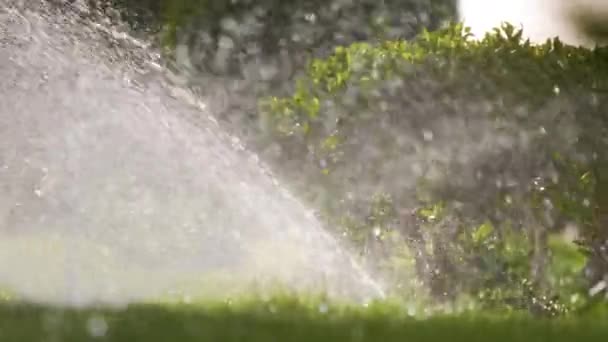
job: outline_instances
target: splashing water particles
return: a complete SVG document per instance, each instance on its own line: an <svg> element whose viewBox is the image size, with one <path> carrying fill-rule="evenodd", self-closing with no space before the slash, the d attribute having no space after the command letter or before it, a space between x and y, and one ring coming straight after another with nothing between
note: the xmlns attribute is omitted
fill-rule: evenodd
<svg viewBox="0 0 608 342"><path fill-rule="evenodd" d="M249 282L277 281L297 289L324 290L331 294L362 298L382 296L382 289L337 244L306 209L290 196L255 157L219 128L204 106L185 90L169 85L152 52L131 37L120 37L94 22L84 22L68 9L52 9L46 2L4 1L0 9L0 231L0 285L29 300L67 304L110 302L120 303L157 297L178 288L188 293L223 278L220 295Z"/></svg>

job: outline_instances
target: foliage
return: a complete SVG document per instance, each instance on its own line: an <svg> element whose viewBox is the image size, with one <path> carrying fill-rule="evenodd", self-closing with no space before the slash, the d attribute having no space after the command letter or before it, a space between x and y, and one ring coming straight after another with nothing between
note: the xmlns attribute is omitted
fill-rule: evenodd
<svg viewBox="0 0 608 342"><path fill-rule="evenodd" d="M280 53L288 55L294 70L305 61L310 54L316 55L328 52L334 45L347 45L353 42L405 37L411 37L423 27L437 28L446 20L453 19L455 14L455 0L389 0L385 1L365 0L348 1L296 0L235 0L88 0L106 8L120 9L123 18L136 29L146 29L159 33L164 47L168 47L168 56L174 57L175 47L180 45L188 48L189 62L200 71L234 75L241 73L241 65L245 60L263 56L267 59ZM216 57L228 65L220 68L216 64Z"/></svg>
<svg viewBox="0 0 608 342"><path fill-rule="evenodd" d="M538 298L560 292L560 284L546 280L556 269L550 261L554 246L547 243L569 222L579 226L582 244L590 255L587 266L595 263L592 282L601 279L608 263L605 253L608 237L606 216L608 184L605 179L608 126L607 107L608 49L587 50L564 45L557 39L535 46L522 39L522 32L507 24L481 41L470 40L467 30L459 24L434 32L425 31L412 41L390 40L377 43L363 42L337 48L329 58L313 60L291 96L268 98L261 102L262 120L272 141L280 141L284 152L278 165L291 172L298 170L308 175L303 183L311 199L318 195L310 191L316 183L326 190L323 208L328 221L337 224L349 217L345 235L352 235L353 226L360 234L379 237L365 240L387 245L377 233L379 226L385 234L399 233L402 243L415 254L417 273L436 297L452 297L451 293L480 293L506 286L498 296L505 300L513 290L534 302ZM393 219L387 218L379 225L364 214L378 192L391 199ZM561 276L577 277L578 264ZM424 210L441 203L439 212Z"/></svg>
<svg viewBox="0 0 608 342"><path fill-rule="evenodd" d="M560 301L570 302L582 288L581 263L566 261L585 259L588 286L608 275L608 174L606 102L608 50L587 50L563 45L558 39L536 47L521 39L521 32L507 25L479 42L468 40L468 31L458 24L433 32L421 28L435 29L454 16L454 0L370 1L325 1L89 0L117 7L134 28L160 33L168 56L177 60L179 47L186 47L187 61L200 72L240 75L248 59L267 60L288 55L287 79L312 56L323 57L312 60L290 96L262 100L258 117L267 134L254 142L261 151L280 150L278 154L266 155L293 183L300 183L300 191L343 236L358 247L379 270L390 269L395 281L411 278L413 272L434 297L452 300L463 294L481 297L487 305L504 304L536 310L539 297L551 298L540 307L554 306L553 296L560 295ZM557 242L566 223L578 226L583 256L569 242ZM290 90L281 76L277 88Z"/></svg>

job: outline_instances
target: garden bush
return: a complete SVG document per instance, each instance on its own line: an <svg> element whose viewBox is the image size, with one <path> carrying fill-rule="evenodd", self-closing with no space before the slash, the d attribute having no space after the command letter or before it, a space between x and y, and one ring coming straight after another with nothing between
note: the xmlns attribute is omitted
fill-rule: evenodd
<svg viewBox="0 0 608 342"><path fill-rule="evenodd" d="M433 297L450 300L464 293L527 308L537 307L538 298L573 301L578 290L600 283L608 271L608 177L607 133L608 48L591 50L564 45L557 39L536 46L522 39L522 32L507 24L478 42L470 39L467 28L457 24L434 32L425 31L414 39L355 43L347 47L337 47L331 56L309 62L306 75L298 79L295 91L290 96L265 98L260 104L260 118L268 135L267 144L281 151L275 154L276 164L291 180L300 174L300 191L321 211L324 218L357 245L379 269L395 268L396 260L413 266L416 277ZM554 262L570 243L560 237L566 227L577 227L578 259L568 271Z"/></svg>
<svg viewBox="0 0 608 342"><path fill-rule="evenodd" d="M180 75L185 75L184 80L206 103L208 108L222 123L249 143L255 144L261 134L257 120L256 105L259 96L290 94L293 89L292 79L302 72L312 57L327 57L335 46L347 46L353 42L395 39L411 39L425 27L435 29L455 18L456 0L347 0L325 1L316 0L294 1L265 0L261 1L241 0L236 1L218 0L87 0L110 16L128 22L134 32L147 32L160 45L166 64Z"/></svg>
<svg viewBox="0 0 608 342"><path fill-rule="evenodd" d="M266 62L285 72L261 80L275 82L270 89L259 83L246 83L245 90L255 96L271 94L260 101L258 111L245 106L232 107L227 115L248 119L232 121L247 127L246 140L316 209L329 228L360 252L363 259L405 294L419 293L419 289L442 301L453 301L463 296L473 296L488 305L505 305L552 313L581 302L587 290L608 279L608 173L607 132L608 48L584 49L564 45L557 39L535 46L522 39L522 32L507 24L481 41L472 41L463 25L441 26L454 17L454 0L370 1L219 1L89 0L116 8L135 30L148 31L160 37L167 57L204 87L219 88L204 75L212 74L243 79L245 66L252 61L259 71ZM240 93L230 92L231 102L245 103ZM575 230L576 247L566 235Z"/></svg>
<svg viewBox="0 0 608 342"><path fill-rule="evenodd" d="M267 0L258 1L244 0L87 0L98 8L119 12L121 19L129 23L133 29L153 32L157 34L165 47L171 47L165 51L169 56L175 57L175 46L187 48L187 63L197 70L222 75L239 75L244 60L261 57L268 59L280 54L288 59L293 73L310 56L330 52L334 45L347 45L353 42L397 38L411 38L424 27L436 28L455 16L455 0L388 0L384 1L362 0L338 0L332 1L310 0L303 1Z"/></svg>

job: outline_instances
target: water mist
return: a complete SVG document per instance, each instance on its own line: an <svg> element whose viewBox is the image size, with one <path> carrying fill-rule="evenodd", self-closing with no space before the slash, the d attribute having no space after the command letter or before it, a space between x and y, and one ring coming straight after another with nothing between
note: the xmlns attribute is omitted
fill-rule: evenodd
<svg viewBox="0 0 608 342"><path fill-rule="evenodd" d="M96 24L83 22L71 9L59 10L43 2L5 1L0 10L0 190L0 284L29 300L67 304L85 304L95 302L125 302L156 297L188 283L183 292L194 291L218 278L228 280L220 286L220 295L249 282L277 281L295 289L325 290L332 294L355 299L382 296L382 289L337 244L299 202L290 196L263 166L257 158L239 145L239 140L224 133L204 106L186 90L166 83L156 55L142 43Z"/></svg>

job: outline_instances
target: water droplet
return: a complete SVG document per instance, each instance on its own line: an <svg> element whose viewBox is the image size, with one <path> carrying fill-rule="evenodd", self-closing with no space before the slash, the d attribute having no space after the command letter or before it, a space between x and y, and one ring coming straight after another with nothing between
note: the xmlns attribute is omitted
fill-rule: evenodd
<svg viewBox="0 0 608 342"><path fill-rule="evenodd" d="M279 70L276 66L272 65L266 65L268 66L264 66L259 69L259 73L262 80L268 81L277 76L279 72Z"/></svg>
<svg viewBox="0 0 608 342"><path fill-rule="evenodd" d="M382 112L383 111L385 112L388 111L389 106L387 102L385 101L381 101L379 105Z"/></svg>
<svg viewBox="0 0 608 342"><path fill-rule="evenodd" d="M434 137L434 135L432 131L428 130L423 130L423 139L426 141L432 141Z"/></svg>
<svg viewBox="0 0 608 342"><path fill-rule="evenodd" d="M553 88L553 90L554 94L558 95L560 93L560 89L559 86L555 85Z"/></svg>
<svg viewBox="0 0 608 342"><path fill-rule="evenodd" d="M589 291L589 295L592 297L596 295L605 289L606 289L608 285L606 281L602 280L592 287Z"/></svg>
<svg viewBox="0 0 608 342"><path fill-rule="evenodd" d="M308 13L305 15L305 19L310 22L312 23L316 22L316 14L314 13Z"/></svg>
<svg viewBox="0 0 608 342"><path fill-rule="evenodd" d="M87 320L87 330L90 336L97 338L103 337L107 334L108 327L107 323L104 317L99 315L94 315Z"/></svg>
<svg viewBox="0 0 608 342"><path fill-rule="evenodd" d="M381 229L379 227L375 227L373 230L373 233L375 237L379 237L381 234Z"/></svg>

